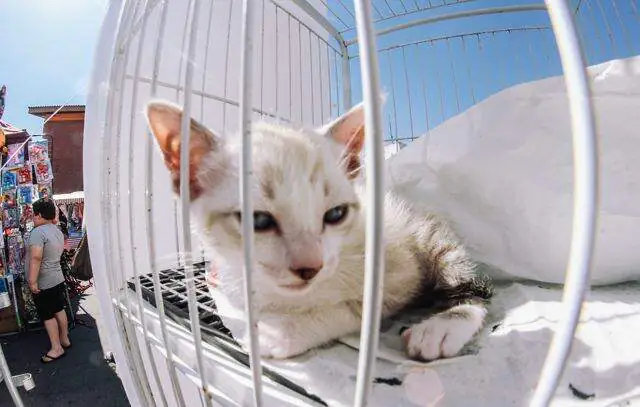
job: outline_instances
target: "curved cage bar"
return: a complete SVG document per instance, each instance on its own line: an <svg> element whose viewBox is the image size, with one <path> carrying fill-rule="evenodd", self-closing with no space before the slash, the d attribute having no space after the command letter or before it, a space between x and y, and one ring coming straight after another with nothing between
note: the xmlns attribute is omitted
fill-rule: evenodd
<svg viewBox="0 0 640 407"><path fill-rule="evenodd" d="M373 379L374 364L376 359L382 309L384 266L384 235L383 224L385 195L383 173L384 148L382 134L383 122L380 101L380 88L379 69L373 29L371 5L365 0L361 0L356 3L356 17L360 49L363 59L361 67L365 113L365 131L367 200L368 204L366 216L365 269L362 326L361 330L364 334L361 340L354 406L360 407L368 404L369 394Z"/></svg>
<svg viewBox="0 0 640 407"><path fill-rule="evenodd" d="M252 134L251 130L252 64L253 38L250 27L253 27L255 2L248 0L244 0L242 7L242 43L241 66L240 103L240 131L242 138L241 172L240 179L240 201L243 214L253 214L252 191ZM258 337L258 320L253 303L255 292L253 284L254 262L253 252L254 246L254 225L252 216L242 216L241 223L243 240L244 264L243 276L244 282L244 295L247 329L249 341L251 375L253 383L253 399L255 406L262 406L262 373Z"/></svg>
<svg viewBox="0 0 640 407"><path fill-rule="evenodd" d="M551 344L531 405L535 407L549 405L566 364L579 319L584 297L589 285L589 277L596 232L598 174L596 137L593 108L591 104L591 95L580 44L571 11L565 0L547 0L549 10L562 62L569 100L573 135L574 167L574 215L570 256L567 268L563 297L563 314L562 323Z"/></svg>
<svg viewBox="0 0 640 407"><path fill-rule="evenodd" d="M92 220L91 252L101 303L113 341L118 368L132 405L250 405L285 406L330 405L332 400L298 381L310 372L292 372L259 356L258 315L252 303L255 295L252 216L241 216L245 268L243 272L248 353L240 347L221 319L207 283L212 271L205 244L192 232L189 189L190 117L198 121L218 135L241 134L240 184L242 213L254 212L250 192L253 170L250 127L258 119L301 127L319 127L350 109L353 103L363 99L366 110L365 179L368 197L364 306L357 373L352 376L356 406L379 405L370 391L374 381L380 322L384 257L382 225L384 194L384 160L420 139L428 141L435 129L498 94L522 84L565 74L574 144L574 222L563 304L564 313L532 402L536 407L550 404L567 357L586 287L595 231L597 182L594 120L589 91L590 77L584 66L640 53L637 1L615 0L537 0L510 2L498 0L371 0L243 0L123 0L112 3L101 36L102 55L97 55L87 119L87 146L101 145L102 154L85 148L85 179L88 213ZM172 182L156 149L142 112L148 100L162 98L184 106L181 125L180 194L176 199L171 188Z"/></svg>

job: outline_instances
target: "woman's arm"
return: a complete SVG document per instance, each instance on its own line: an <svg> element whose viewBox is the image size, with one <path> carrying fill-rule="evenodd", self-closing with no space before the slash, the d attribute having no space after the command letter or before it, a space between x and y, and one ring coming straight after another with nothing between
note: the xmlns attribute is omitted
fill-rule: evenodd
<svg viewBox="0 0 640 407"><path fill-rule="evenodd" d="M30 258L28 274L28 282L32 293L37 294L40 290L37 283L40 270L40 266L42 261L43 255L43 246L30 246Z"/></svg>

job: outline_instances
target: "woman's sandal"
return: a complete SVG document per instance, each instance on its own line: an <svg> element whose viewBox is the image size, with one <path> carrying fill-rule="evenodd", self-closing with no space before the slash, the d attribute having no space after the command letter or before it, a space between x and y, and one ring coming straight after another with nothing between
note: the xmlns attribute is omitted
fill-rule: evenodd
<svg viewBox="0 0 640 407"><path fill-rule="evenodd" d="M67 350L68 349L72 348L72 344L70 341L69 345L61 345L63 349Z"/></svg>
<svg viewBox="0 0 640 407"><path fill-rule="evenodd" d="M60 356L56 357L54 357L50 355L47 353L41 357L40 361L45 364L54 362L63 357L67 354L66 353L62 353Z"/></svg>

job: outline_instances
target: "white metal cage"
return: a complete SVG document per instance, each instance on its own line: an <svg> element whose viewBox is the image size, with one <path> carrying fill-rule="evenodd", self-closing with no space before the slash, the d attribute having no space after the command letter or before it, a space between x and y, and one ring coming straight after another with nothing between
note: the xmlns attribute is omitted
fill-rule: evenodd
<svg viewBox="0 0 640 407"><path fill-rule="evenodd" d="M522 1L474 0L291 0L113 0L101 31L87 112L84 169L92 262L108 334L111 338L119 373L132 405L323 405L323 401L265 367L256 356L255 316L251 308L252 217L242 217L246 260L245 275L248 323L253 341L249 358L226 336L204 283L205 252L190 226L188 189L174 199L162 161L153 151L141 110L152 96L172 100L184 106L185 114L222 133L239 132L243 135L243 192L249 186L251 147L250 121L263 117L297 124L320 125L348 109L354 100L365 100L367 134L366 175L369 206L367 232L365 310L355 406L367 406L379 329L383 253L381 224L383 194L382 161L388 156L455 115L508 86L564 73L572 118L574 153L574 227L565 288L563 325L556 334L531 405L549 405L569 350L588 277L594 235L597 183L597 154L588 79L584 69L588 64L639 53L638 6L635 0ZM188 151L189 124L183 120L183 153ZM243 212L251 212L250 195L243 194ZM384 106L377 102L381 89L389 95ZM425 69L411 69L418 63Z"/></svg>

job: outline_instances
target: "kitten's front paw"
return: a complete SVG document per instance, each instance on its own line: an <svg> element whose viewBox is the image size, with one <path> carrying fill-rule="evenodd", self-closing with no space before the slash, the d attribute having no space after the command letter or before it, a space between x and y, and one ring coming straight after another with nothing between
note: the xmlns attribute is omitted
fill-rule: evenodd
<svg viewBox="0 0 640 407"><path fill-rule="evenodd" d="M466 315L445 312L434 316L415 325L403 332L402 336L407 347L406 352L410 358L428 361L443 358L456 356L462 349L474 336L482 326L482 322L484 315L484 310L480 312L470 312Z"/></svg>
<svg viewBox="0 0 640 407"><path fill-rule="evenodd" d="M283 321L273 320L268 320L258 322L258 329L259 333L258 337L260 354L263 358L286 359L306 352L309 348L302 339L296 333L291 324ZM248 348L248 338L245 338L244 342Z"/></svg>

